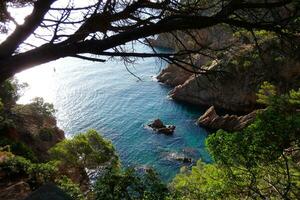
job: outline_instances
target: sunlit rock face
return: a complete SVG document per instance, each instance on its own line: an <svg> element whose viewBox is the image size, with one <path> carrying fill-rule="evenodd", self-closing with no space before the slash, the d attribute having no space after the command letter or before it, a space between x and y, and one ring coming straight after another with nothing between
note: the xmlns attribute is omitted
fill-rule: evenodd
<svg viewBox="0 0 300 200"><path fill-rule="evenodd" d="M225 29L213 30L220 34L209 35L210 29L201 34L209 37L203 37L203 45L206 40L210 47L220 48L231 45L233 40L236 44L227 51L221 51L215 55L215 60L203 55L195 55L191 58L181 58L184 62L192 63L195 67L189 65L177 66L173 64L168 65L157 77L158 81L162 82L175 88L170 93L170 97L176 100L202 106L211 106L235 112L249 112L255 109L259 106L256 102L256 93L263 82L268 81L277 86L280 92L284 92L291 88L295 88L299 87L300 72L299 67L299 49L291 46L293 44L281 43L273 36L268 36L260 43L260 53L256 45L242 37L236 37L233 39L223 33ZM212 73L202 74L201 68L209 72L218 72ZM220 40L223 36L224 40Z"/></svg>
<svg viewBox="0 0 300 200"><path fill-rule="evenodd" d="M176 86L170 95L174 99L198 105L211 106L213 105L219 108L236 112L249 112L255 109L259 106L256 102L257 99L256 94L260 86L264 81L268 81L277 86L280 92L286 92L290 88L299 88L300 71L299 69L300 65L299 58L288 55L281 54L284 52L277 52L276 49L271 49L274 44L270 43L263 46L264 50L263 61L258 58L254 59L248 56L253 56L254 46L245 46L239 51L239 55L223 59L217 64L211 66L210 69L217 71L223 71L219 73L208 75L203 74L190 76L183 84ZM283 59L281 61L278 57Z"/></svg>
<svg viewBox="0 0 300 200"><path fill-rule="evenodd" d="M197 120L197 124L203 127L210 128L208 129L215 130L222 129L228 131L237 131L241 130L254 121L257 111L254 111L248 114L240 116L236 115L229 115L227 114L223 116L218 115L213 105Z"/></svg>

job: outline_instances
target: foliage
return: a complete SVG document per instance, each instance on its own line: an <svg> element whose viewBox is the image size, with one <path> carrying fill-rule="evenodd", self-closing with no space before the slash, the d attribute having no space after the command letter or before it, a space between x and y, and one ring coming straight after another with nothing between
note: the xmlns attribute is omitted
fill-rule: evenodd
<svg viewBox="0 0 300 200"><path fill-rule="evenodd" d="M114 148L111 142L106 140L101 136L94 130L90 130L85 133L78 134L71 139L66 139L61 142L57 144L49 151L53 158L61 162L71 166L78 167L82 169L86 169L90 172L98 173L105 168L111 169L115 169L119 167L119 160Z"/></svg>
<svg viewBox="0 0 300 200"><path fill-rule="evenodd" d="M19 83L17 79L12 79L14 80L9 79L0 84L0 98L2 99L2 103L7 107L11 107L10 106L15 104L16 102L20 97L22 93L22 91L29 85L26 83Z"/></svg>
<svg viewBox="0 0 300 200"><path fill-rule="evenodd" d="M258 99L257 102L263 104L267 105L271 104L271 100L274 96L275 98L276 93L276 89L274 85L273 85L268 82L263 82L263 83L257 94Z"/></svg>
<svg viewBox="0 0 300 200"><path fill-rule="evenodd" d="M57 166L58 163L52 161L45 163L33 163L23 157L19 156L11 156L5 161L0 163L0 171L5 174L6 174L9 179L13 180L22 178L28 182L32 190L34 190L46 183L53 182L74 199L77 200L84 200L83 195L79 188L79 186L71 181L68 177L59 174Z"/></svg>
<svg viewBox="0 0 300 200"><path fill-rule="evenodd" d="M9 179L13 179L11 180L22 178L22 177L26 179L30 185L32 189L35 189L45 183L54 181L56 176L57 176L57 163L55 162L41 163L33 163L23 157L19 156L14 156L4 162L0 162L0 171L8 175Z"/></svg>
<svg viewBox="0 0 300 200"><path fill-rule="evenodd" d="M39 135L38 133L40 139L43 141L51 141L53 136L55 133L54 129L52 128L43 128L39 131Z"/></svg>
<svg viewBox="0 0 300 200"><path fill-rule="evenodd" d="M174 191L177 199L280 199L296 199L300 194L300 185L299 146L300 114L298 111L300 104L300 91L291 90L289 94L283 95L276 95L275 87L265 82L258 94L259 101L268 105L266 109L258 113L256 119L250 126L239 132L230 133L222 130L220 130L208 137L206 142L209 151L215 162L215 163L207 165L199 163L189 171L184 171L175 177L171 187Z"/></svg>
<svg viewBox="0 0 300 200"><path fill-rule="evenodd" d="M7 127L14 127L15 125L13 119L12 120L9 112L10 112L11 107L15 105L17 100L18 100L22 92L21 91L28 85L25 83L20 84L16 79L11 80L9 79L0 84L0 130L1 130Z"/></svg>
<svg viewBox="0 0 300 200"><path fill-rule="evenodd" d="M98 178L94 188L95 195L95 199L98 200L106 199L107 200L117 200L121 199L128 200L160 200L164 199L168 191L165 185L161 181L156 173L152 170L148 170L143 174L139 173L133 169L129 168L124 172L114 172L110 171L106 173Z"/></svg>
<svg viewBox="0 0 300 200"><path fill-rule="evenodd" d="M80 190L79 185L74 183L66 176L62 176L55 180L55 183L65 192L73 199L76 200L83 200L85 199L82 192Z"/></svg>
<svg viewBox="0 0 300 200"><path fill-rule="evenodd" d="M173 180L171 184L171 188L173 193L169 198L170 199L186 200L199 199L204 199L202 200L211 199L218 199L216 198L225 199L233 199L230 193L231 188L227 181L228 181L225 171L217 165L213 164L205 164L200 159L195 167L194 165L190 171L188 168L182 168L180 172Z"/></svg>
<svg viewBox="0 0 300 200"><path fill-rule="evenodd" d="M53 116L55 112L55 110L53 104L45 102L43 98L41 97L37 97L33 99L31 104L28 104L39 114L45 116Z"/></svg>
<svg viewBox="0 0 300 200"><path fill-rule="evenodd" d="M32 150L32 149L22 142L18 141L13 141L9 139L4 137L0 137L0 147L9 146L10 151L14 154L20 156L24 157L25 158L30 160L31 161L35 162L37 161L37 157L36 156Z"/></svg>

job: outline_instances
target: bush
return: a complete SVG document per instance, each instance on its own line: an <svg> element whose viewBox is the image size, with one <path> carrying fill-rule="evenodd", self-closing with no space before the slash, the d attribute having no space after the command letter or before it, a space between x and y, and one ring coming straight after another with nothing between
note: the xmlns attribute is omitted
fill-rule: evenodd
<svg viewBox="0 0 300 200"><path fill-rule="evenodd" d="M54 116L55 112L55 110L53 104L44 102L44 99L40 97L37 97L33 99L31 104L29 104L38 114L46 116Z"/></svg>
<svg viewBox="0 0 300 200"><path fill-rule="evenodd" d="M14 156L5 161L0 163L0 171L5 172L3 173L7 174L10 179L18 179L22 178L22 177L26 179L32 189L34 190L45 183L50 182L54 182L54 181L58 174L57 167L57 163L55 162L41 163L33 163L26 159L20 156Z"/></svg>
<svg viewBox="0 0 300 200"><path fill-rule="evenodd" d="M18 99L20 98L22 90L28 86L28 85L29 84L25 83L20 84L17 79L13 80L10 80L10 79L5 81L1 84L0 85L0 98L1 98L4 105L6 105L6 107L10 107L15 104Z"/></svg>
<svg viewBox="0 0 300 200"><path fill-rule="evenodd" d="M299 164L300 153L299 149L300 143L300 114L298 110L300 103L300 90L297 91L293 90L284 95L276 95L275 87L265 82L258 94L260 102L269 106L266 109L258 113L256 120L242 131L231 133L221 130L209 136L206 141L208 149L215 163L206 165L201 163L189 170L185 170L181 173L177 175L172 184L172 190L177 194L176 199L296 199L300 194L300 187Z"/></svg>
<svg viewBox="0 0 300 200"><path fill-rule="evenodd" d="M37 158L35 154L32 150L32 149L22 142L17 141L13 141L9 139L4 137L0 137L0 147L9 146L12 153L16 155L21 156L31 161L36 162L37 160Z"/></svg>
<svg viewBox="0 0 300 200"><path fill-rule="evenodd" d="M57 144L49 150L50 154L52 158L61 162L67 165L73 166L82 169L86 169L91 172L94 172L95 176L99 172L101 172L105 168L110 169L114 169L119 168L119 160L112 143L106 140L101 136L94 130L90 130L85 133L78 134L71 139L66 139Z"/></svg>
<svg viewBox="0 0 300 200"><path fill-rule="evenodd" d="M65 192L73 199L76 200L83 200L85 199L83 194L80 190L79 185L74 183L66 176L62 176L55 180L55 183Z"/></svg>
<svg viewBox="0 0 300 200"><path fill-rule="evenodd" d="M133 199L140 200L163 200L167 196L168 192L167 188L161 181L157 174L152 170L148 170L144 173L139 173L133 169L129 168L124 172L114 172L110 171L103 175L98 178L94 187L95 197L96 200L103 200L101 199L110 200L116 200L120 199L129 200Z"/></svg>
<svg viewBox="0 0 300 200"><path fill-rule="evenodd" d="M39 132L39 139L41 139L43 141L51 141L55 132L53 129L49 128L42 128Z"/></svg>

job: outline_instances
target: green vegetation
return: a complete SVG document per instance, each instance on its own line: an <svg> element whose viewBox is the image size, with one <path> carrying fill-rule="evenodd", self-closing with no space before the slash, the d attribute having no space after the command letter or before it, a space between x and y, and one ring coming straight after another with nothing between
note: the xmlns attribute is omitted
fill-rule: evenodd
<svg viewBox="0 0 300 200"><path fill-rule="evenodd" d="M14 141L10 139L4 137L0 137L0 147L5 147L9 148L10 152L11 152L15 155L21 156L31 161L36 162L37 160L35 153L32 150L32 149L22 142L18 141Z"/></svg>
<svg viewBox="0 0 300 200"><path fill-rule="evenodd" d="M183 170L174 180L171 187L175 194L174 198L181 199L288 199L297 199L300 195L300 178L299 153L299 144L300 114L297 109L300 107L300 91L291 90L289 94L283 95L276 95L275 87L265 82L258 94L259 102L268 104L268 107L259 113L254 123L241 131L232 133L220 130L208 137L207 142L208 150L216 163L205 165L199 161L197 165L190 170Z"/></svg>
<svg viewBox="0 0 300 200"><path fill-rule="evenodd" d="M53 104L45 102L44 103L44 99L40 97L37 97L33 99L31 104L29 104L33 109L34 110L39 114L43 116L53 116L55 112L55 110Z"/></svg>
<svg viewBox="0 0 300 200"><path fill-rule="evenodd" d="M23 157L17 156L12 156L5 161L0 163L0 170L6 174L8 179L12 180L17 179L21 177L28 179L28 182L33 189L34 189L46 182L54 181L57 173L57 165L55 162L41 163L33 163Z"/></svg>
<svg viewBox="0 0 300 200"><path fill-rule="evenodd" d="M38 133L40 140L45 141L51 141L53 136L55 133L55 131L53 129L49 128L43 128L39 131L39 135Z"/></svg>
<svg viewBox="0 0 300 200"><path fill-rule="evenodd" d="M59 187L71 197L72 199L77 200L83 200L85 199L83 194L80 189L79 184L77 184L73 182L66 176L62 176L58 178L57 178L55 182L56 182L57 186Z"/></svg>
<svg viewBox="0 0 300 200"><path fill-rule="evenodd" d="M140 170L132 169L122 169L119 158L111 142L106 140L94 130L90 130L85 133L81 133L70 139L66 139L58 143L49 150L51 157L46 163L39 162L30 148L23 143L0 137L0 157L5 159L0 164L0 169L5 175L3 180L8 181L23 179L29 184L32 190L48 182L53 182L73 198L77 200L91 199L120 200L171 200L176 199L180 200L209 199L297 199L300 195L300 169L299 162L300 154L299 150L300 142L299 132L300 128L300 90L292 90L287 94L279 95L275 86L265 81L257 94L259 103L266 105L266 108L258 112L256 119L251 125L241 131L232 133L221 130L207 137L206 145L215 163L206 164L199 160L193 168L184 167L168 187L162 182L157 174L151 169ZM88 195L83 195L81 182L74 181L66 171L60 169L78 169L73 176L85 174L93 182L87 182L89 188ZM34 108L36 113L52 117L54 110L52 105L46 103L41 99L37 99L30 105ZM54 133L52 129L42 128L39 132L39 138L43 141L51 140Z"/></svg>
<svg viewBox="0 0 300 200"><path fill-rule="evenodd" d="M101 176L99 176L94 187L95 195L95 200L103 200L101 199L110 200L117 200L121 199L128 200L164 200L168 193L167 186L163 184L156 173L153 170L149 169L144 172L139 173L134 169L131 168L124 171L110 172L106 173Z"/></svg>
<svg viewBox="0 0 300 200"><path fill-rule="evenodd" d="M11 80L9 79L0 84L0 130L1 130L8 127L14 127L14 123L12 118L11 120L10 111L10 109L14 106L16 105L16 101L19 99L22 92L27 86L26 82L21 84L16 80Z"/></svg>
<svg viewBox="0 0 300 200"><path fill-rule="evenodd" d="M95 173L98 173L99 167L104 166L109 169L114 169L119 167L119 159L115 152L115 150L111 142L107 141L94 130L90 130L85 133L78 134L71 139L66 139L59 143L50 150L50 154L52 155L53 159L57 160L64 164L75 167L78 167L82 169L86 169Z"/></svg>
<svg viewBox="0 0 300 200"><path fill-rule="evenodd" d="M29 85L26 83L19 83L17 79L14 79L12 80L9 79L5 81L0 85L0 96L2 100L2 102L6 107L10 107L15 104L15 103L20 97L22 93L22 91Z"/></svg>

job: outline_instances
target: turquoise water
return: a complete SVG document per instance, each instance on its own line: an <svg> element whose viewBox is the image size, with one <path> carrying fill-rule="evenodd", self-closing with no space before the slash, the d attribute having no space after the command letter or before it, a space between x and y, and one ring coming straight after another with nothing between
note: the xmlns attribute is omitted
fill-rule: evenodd
<svg viewBox="0 0 300 200"><path fill-rule="evenodd" d="M47 101L52 102L57 110L56 115L59 127L64 130L68 137L91 128L97 130L113 142L121 158L123 166L153 167L157 170L164 180L169 181L179 170L183 163L174 159L171 155L184 153L195 161L200 158L205 161L209 161L209 157L204 148L204 141L207 135L206 131L195 124L195 120L203 113L201 109L170 100L167 95L171 88L157 82L154 78L165 64L155 58L140 60L133 66L127 67L143 80L140 81L129 73L121 60L110 60L105 63L99 63L67 58L33 68L17 75L18 80L29 83L29 87L20 100L21 103L26 103L36 96L41 96ZM145 126L155 118L160 118L167 124L172 124L176 126L173 137L155 133Z"/></svg>

